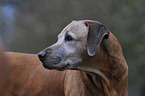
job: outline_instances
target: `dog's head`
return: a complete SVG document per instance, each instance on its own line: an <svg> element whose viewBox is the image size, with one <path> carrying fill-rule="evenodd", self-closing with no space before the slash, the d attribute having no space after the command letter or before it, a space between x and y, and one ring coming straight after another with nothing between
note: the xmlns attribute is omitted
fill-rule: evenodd
<svg viewBox="0 0 145 96"><path fill-rule="evenodd" d="M73 21L63 29L61 33L58 36L58 41L53 45L49 47L38 53L38 56L44 67L48 69L65 70L74 69L78 69L78 66L83 63L84 60L88 60L96 54L101 42L104 40L102 39L107 39L109 35L110 32L108 30L104 25L96 21L86 20L83 20L79 21Z"/></svg>

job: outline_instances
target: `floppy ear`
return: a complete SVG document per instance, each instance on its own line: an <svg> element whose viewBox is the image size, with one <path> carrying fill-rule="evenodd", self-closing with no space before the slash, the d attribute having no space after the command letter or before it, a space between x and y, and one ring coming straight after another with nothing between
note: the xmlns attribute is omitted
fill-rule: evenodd
<svg viewBox="0 0 145 96"><path fill-rule="evenodd" d="M103 39L107 39L108 38L110 33L106 26L102 24L97 22L92 22L94 23L87 22L86 26L87 24L89 28L88 30L90 31L88 31L87 44L87 51L89 56L94 56L96 53L99 47L101 42L102 42Z"/></svg>

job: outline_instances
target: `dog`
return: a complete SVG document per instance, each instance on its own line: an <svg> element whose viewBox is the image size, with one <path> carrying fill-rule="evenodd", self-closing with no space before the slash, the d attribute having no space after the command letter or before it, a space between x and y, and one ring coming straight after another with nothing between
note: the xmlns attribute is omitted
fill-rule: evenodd
<svg viewBox="0 0 145 96"><path fill-rule="evenodd" d="M101 23L97 21L87 20L82 20L78 21L73 21L62 30L62 31L58 36L58 41L54 44L51 46L46 48L37 54L40 60L45 68L51 70L53 69L65 72L65 76L63 84L64 88L64 95L67 96L126 96L128 95L127 91L128 83L128 68L127 64L123 55L122 49L118 41L114 35L110 32L106 26ZM63 71L66 70L68 71Z"/></svg>
<svg viewBox="0 0 145 96"><path fill-rule="evenodd" d="M6 56L10 64L11 69L10 80L6 96L71 96L127 96L127 90L128 68L123 55L121 47L118 41L112 33L102 24L96 21L83 20L85 21L74 21L66 27L58 37L60 38L57 43L39 53L39 58L41 58L41 62L39 60L36 54L28 54L12 52L5 52ZM100 32L104 34L101 41L99 37L98 37L99 43L96 48L92 46L94 41L96 37L92 37L91 34L95 34L93 36L102 36ZM89 49L89 46L94 49L96 53L93 55L93 50ZM72 33L65 34L69 29ZM42 67L41 63L42 61L43 65L46 69ZM48 69L57 69L55 70L46 70ZM91 33L95 31L95 29L97 33ZM91 43L90 39L93 39ZM58 51L57 48L61 48ZM73 41L75 38L75 42ZM58 52L62 52L61 54ZM93 43L90 45L88 44Z"/></svg>

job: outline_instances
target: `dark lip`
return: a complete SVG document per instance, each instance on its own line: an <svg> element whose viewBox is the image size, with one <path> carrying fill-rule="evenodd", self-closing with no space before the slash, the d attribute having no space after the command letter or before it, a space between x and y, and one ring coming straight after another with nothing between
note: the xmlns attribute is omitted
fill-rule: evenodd
<svg viewBox="0 0 145 96"><path fill-rule="evenodd" d="M53 66L49 66L43 62L41 62L44 68L51 70L55 70L62 71L66 70L67 68L70 64L67 64L60 68L58 67Z"/></svg>
<svg viewBox="0 0 145 96"><path fill-rule="evenodd" d="M71 64L66 64L66 65L60 68L56 69L56 70L63 71L67 69L67 67Z"/></svg>

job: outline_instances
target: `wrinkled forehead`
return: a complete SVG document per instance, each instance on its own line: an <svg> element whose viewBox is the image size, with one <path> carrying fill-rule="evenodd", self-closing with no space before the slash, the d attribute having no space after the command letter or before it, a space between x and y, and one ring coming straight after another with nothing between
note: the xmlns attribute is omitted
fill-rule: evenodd
<svg viewBox="0 0 145 96"><path fill-rule="evenodd" d="M59 35L59 37L61 37L67 32L69 32L76 35L81 35L82 36L87 34L88 32L88 28L85 24L85 21L81 20L83 21L73 21L62 30L62 31Z"/></svg>

